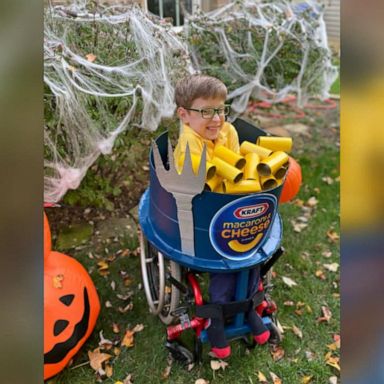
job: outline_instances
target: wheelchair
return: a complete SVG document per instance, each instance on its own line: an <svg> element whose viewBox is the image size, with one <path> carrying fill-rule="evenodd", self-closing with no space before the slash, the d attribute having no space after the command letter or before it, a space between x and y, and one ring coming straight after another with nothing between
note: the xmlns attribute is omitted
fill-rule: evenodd
<svg viewBox="0 0 384 384"><path fill-rule="evenodd" d="M284 182L276 187L253 194L222 194L204 190L193 197L191 211L193 226L190 230L193 234L194 241L192 254L183 252L182 233L178 216L178 206L173 195L162 186L156 171L156 159L153 146L150 152L150 184L141 198L139 206L140 238L140 254L143 285L150 312L158 317L166 327L166 347L175 359L186 364L202 361L202 347L208 340L205 328L208 320L218 310L225 321L225 334L229 342L235 339L242 339L250 348L255 346L244 314L252 306L260 316L271 333L269 343L278 344L282 338L276 316L277 306L271 298L270 292L273 286L271 268L284 252L281 242L282 236L282 223L278 210L278 202ZM211 304L204 297L200 282L205 272L223 273L236 272L237 281L234 301L223 305ZM244 140L256 142L258 136L267 135L264 131L245 120L238 118L232 123L238 132L240 144ZM158 154L165 170L171 166L168 157L172 155L169 147L167 131L156 139ZM251 298L247 297L248 280L250 269L257 266L261 269L257 294ZM192 346L188 346L181 336L188 331L192 336ZM255 246L249 239L257 233L261 239Z"/></svg>

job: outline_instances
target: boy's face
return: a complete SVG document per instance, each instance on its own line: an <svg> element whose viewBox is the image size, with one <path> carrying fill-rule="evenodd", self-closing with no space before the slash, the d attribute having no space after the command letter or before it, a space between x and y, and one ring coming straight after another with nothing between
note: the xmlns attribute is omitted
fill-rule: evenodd
<svg viewBox="0 0 384 384"><path fill-rule="evenodd" d="M186 109L180 106L177 111L182 122L187 125L202 137L207 140L215 140L218 136L221 129L225 121L225 117L224 114L219 115L219 114L215 112L214 116L209 119L202 117L202 113L198 111L193 111ZM199 110L207 108L217 108L224 107L225 100L218 98L210 98L206 99L200 98L195 99L189 109L197 109Z"/></svg>

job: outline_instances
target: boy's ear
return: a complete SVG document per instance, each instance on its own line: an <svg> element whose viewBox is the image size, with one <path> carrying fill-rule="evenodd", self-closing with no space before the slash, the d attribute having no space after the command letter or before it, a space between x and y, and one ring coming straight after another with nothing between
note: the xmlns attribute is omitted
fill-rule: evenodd
<svg viewBox="0 0 384 384"><path fill-rule="evenodd" d="M182 121L184 123L188 122L186 121L188 117L188 115L187 110L182 107L178 107L177 110L177 114L178 116Z"/></svg>

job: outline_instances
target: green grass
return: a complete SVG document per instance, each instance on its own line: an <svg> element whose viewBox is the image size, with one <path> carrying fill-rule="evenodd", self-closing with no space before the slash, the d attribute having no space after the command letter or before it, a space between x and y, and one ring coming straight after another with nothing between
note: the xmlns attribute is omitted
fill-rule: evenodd
<svg viewBox="0 0 384 384"><path fill-rule="evenodd" d="M96 382L95 373L89 365L80 365L88 360L87 351L97 348L101 329L105 338L112 340L121 340L125 330L140 323L144 324L144 330L135 335L135 346L130 348L121 347L121 354L111 359L113 376L102 381L107 384L122 380L130 373L135 384L176 383L193 383L200 377L212 383L259 383L258 371L262 372L271 384L270 370L279 376L285 384L299 384L304 376L312 376L312 383L328 383L329 377L338 374L336 369L326 364L324 357L329 350L327 346L333 342L333 334L339 334L339 300L337 296L339 284L339 274L325 270L322 264L339 262L339 245L328 240L327 233L331 228L339 234L339 183L336 181L329 185L322 180L323 176L337 177L339 172L339 155L337 145L324 144L315 151L305 150L298 159L302 167L304 182L298 197L305 202L314 195L319 202L310 217L308 227L298 233L294 232L290 222L302 214L300 206L290 203L282 205L280 211L284 224L283 246L287 250L274 269L276 273L272 295L278 306L278 318L283 327L297 326L303 333L302 340L289 329L285 329L284 338L281 345L285 352L284 358L274 363L269 346L259 346L248 353L245 346L237 341L232 343L232 355L225 371L212 371L207 354L209 347L204 345L204 363L194 367L190 372L174 362L169 378L163 379L162 374L167 366L167 352L164 347L165 337L165 328L158 319L148 312L144 291L138 288L141 282L139 256L117 256L109 265L110 274L104 278L98 274L96 260L88 257L90 251L102 259L115 254L118 250L128 247L134 249L137 245L129 236L109 241L91 244L84 249L63 250L79 259L90 271L100 296L102 309L94 332L75 358L71 366L49 381L52 384L87 384ZM129 291L133 291L133 310L122 315L117 308L126 304L115 294L125 294ZM321 316L321 308L324 304L333 312L329 323L323 322L319 323L316 319ZM295 313L296 306L287 306L282 303L289 301L306 303L302 306L302 316ZM290 288L283 283L281 276L288 276L299 284ZM120 271L127 271L132 281L129 286L124 286ZM318 269L323 270L326 277L323 281L314 275ZM115 335L112 330L112 323L119 323L120 333ZM321 255L325 251L331 251L332 255L329 259ZM104 306L108 299L112 304L112 309ZM117 284L114 292L110 286L113 280ZM313 353L313 359L308 361L307 353ZM338 356L338 350L332 354Z"/></svg>

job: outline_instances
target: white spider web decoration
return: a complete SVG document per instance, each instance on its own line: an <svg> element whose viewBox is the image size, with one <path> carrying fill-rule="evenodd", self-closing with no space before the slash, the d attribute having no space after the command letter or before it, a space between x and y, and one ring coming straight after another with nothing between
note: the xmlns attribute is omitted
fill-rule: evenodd
<svg viewBox="0 0 384 384"><path fill-rule="evenodd" d="M44 44L45 117L44 138L44 201L59 202L68 190L78 188L88 169L101 154L110 154L118 134L134 126L155 131L163 117L172 117L175 107L173 96L175 82L188 73L200 72L218 77L227 85L233 110L239 113L244 112L251 97L274 102L282 101L288 94L296 94L300 105L311 97L317 96L323 99L329 96L328 91L337 75L336 68L332 65L323 18L315 3L310 2L302 4L300 9L284 1L235 1L213 12L185 17L186 23L180 34L176 34L171 26L133 6L102 6L86 0L78 0L67 6L50 6L45 13Z"/></svg>

